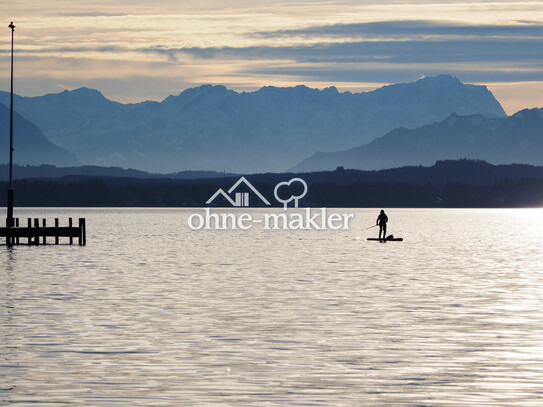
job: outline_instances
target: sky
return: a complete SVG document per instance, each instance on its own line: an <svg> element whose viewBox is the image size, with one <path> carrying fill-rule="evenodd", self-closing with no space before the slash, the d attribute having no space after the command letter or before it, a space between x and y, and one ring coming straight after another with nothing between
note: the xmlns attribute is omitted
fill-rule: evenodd
<svg viewBox="0 0 543 407"><path fill-rule="evenodd" d="M83 87L97 89L110 99L125 103L147 100L161 101L169 95L203 84L222 84L237 91L252 91L264 86L293 86L301 84L315 88L336 87L341 91L362 92L393 83L414 81L424 76L450 73L465 83L487 85L509 115L524 108L543 107L543 2L503 1L404 1L382 2L371 0L354 1L200 0L95 0L91 2L75 0L12 0L0 8L0 20L6 23L0 42L0 89L10 91L10 20L15 23L15 93L25 96L35 96Z"/></svg>

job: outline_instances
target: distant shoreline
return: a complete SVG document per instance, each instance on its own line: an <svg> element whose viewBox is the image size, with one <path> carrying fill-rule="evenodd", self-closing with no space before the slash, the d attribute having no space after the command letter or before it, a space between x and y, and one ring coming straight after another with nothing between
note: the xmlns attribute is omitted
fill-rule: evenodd
<svg viewBox="0 0 543 407"><path fill-rule="evenodd" d="M300 207L363 208L383 207L414 208L522 208L543 206L543 167L519 164L503 165L494 165L478 160L457 160L453 161L440 161L431 167L407 167L377 171L346 170L340 167L334 171L295 174L277 173L246 175L251 182L274 207L282 207L273 197L274 186L295 177L302 177L308 183L308 193L300 203ZM15 207L99 207L138 208L147 207L160 208L205 207L208 199L220 188L227 190L237 181L238 175L226 174L222 177L200 178L141 178L98 175L65 175L60 177L16 179L14 183ZM232 207L228 200L220 200L213 202L216 207ZM6 196L0 193L0 205L6 205ZM249 206L253 207L263 203L252 199ZM0 190L7 190L7 182L0 182ZM249 190L241 192L253 193Z"/></svg>

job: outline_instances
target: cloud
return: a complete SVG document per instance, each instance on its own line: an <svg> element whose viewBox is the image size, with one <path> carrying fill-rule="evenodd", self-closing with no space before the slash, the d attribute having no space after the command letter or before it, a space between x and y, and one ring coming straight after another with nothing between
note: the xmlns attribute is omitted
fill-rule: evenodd
<svg viewBox="0 0 543 407"><path fill-rule="evenodd" d="M508 61L514 62L533 61L542 61L543 41L535 39L522 40L508 39L482 40L470 39L468 40L412 41L363 41L340 43L323 43L304 46L270 47L263 46L257 47L192 48L178 49L172 49L171 52L185 53L198 58L236 58L291 59L301 62L334 62L341 63L378 61L392 63L409 63L461 62Z"/></svg>
<svg viewBox="0 0 543 407"><path fill-rule="evenodd" d="M370 40L389 38L405 38L409 39L426 38L452 38L456 37L473 38L511 37L543 38L543 26L528 22L520 22L516 24L500 25L478 25L455 23L447 21L430 21L424 20L396 21L386 21L316 26L300 29L265 32L258 32L253 34L261 38L275 37L280 38L300 36L305 38L324 37L329 37L342 39L357 38L361 37Z"/></svg>

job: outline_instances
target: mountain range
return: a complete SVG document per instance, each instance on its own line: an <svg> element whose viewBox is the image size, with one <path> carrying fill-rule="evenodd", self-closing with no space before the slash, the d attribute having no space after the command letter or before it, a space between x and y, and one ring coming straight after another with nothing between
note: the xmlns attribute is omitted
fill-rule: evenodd
<svg viewBox="0 0 543 407"><path fill-rule="evenodd" d="M445 120L413 129L399 128L364 145L344 151L329 153L317 153L291 169L295 172L302 172L334 169L338 166L354 169L381 169L413 165L430 165L438 160L456 159L461 158L482 159L498 164L523 163L537 165L543 164L543 109L525 109L509 117L491 118L479 115L460 116L454 113Z"/></svg>
<svg viewBox="0 0 543 407"><path fill-rule="evenodd" d="M53 164L61 166L74 166L80 164L75 155L64 149L50 142L43 134L40 129L16 112L13 113L13 128L14 156L18 161L27 164ZM0 162L9 162L9 154L10 110L2 104L0 104L0 151L2 155L0 158Z"/></svg>
<svg viewBox="0 0 543 407"><path fill-rule="evenodd" d="M334 87L319 90L301 86L287 88L265 87L257 91L239 93L220 86L207 85L186 90L177 96L170 96L161 102L145 102L133 104L121 104L107 99L98 91L85 88L37 97L14 97L15 111L37 126L51 143L74 154L83 164L121 167L156 172L175 172L183 170L209 170L248 173L268 171L284 171L317 152L340 151L363 145L400 127L414 129L432 123L441 122L455 112L456 116L478 115L496 121L507 116L490 91L483 86L467 85L448 74L434 77L425 77L415 82L391 85L369 92L358 93L340 92ZM41 154L37 145L26 146L23 137L17 142L15 162L28 163L21 152L25 148ZM0 103L9 106L9 93L0 92Z"/></svg>

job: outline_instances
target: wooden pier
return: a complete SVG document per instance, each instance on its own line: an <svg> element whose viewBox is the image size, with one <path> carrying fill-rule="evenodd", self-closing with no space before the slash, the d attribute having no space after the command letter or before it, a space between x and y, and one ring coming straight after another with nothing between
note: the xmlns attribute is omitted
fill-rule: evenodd
<svg viewBox="0 0 543 407"><path fill-rule="evenodd" d="M40 226L40 219L36 218L34 219L28 218L27 222L27 226L19 226L19 218L14 218L15 226L11 227L0 227L0 237L5 237L7 246L19 245L22 244L33 245L48 244L47 238L53 238L48 242L58 245L60 242L60 238L68 238L69 244L73 244L76 238L79 245L86 245L86 223L84 218L79 218L78 225L73 225L73 219L69 218L68 226L59 226L59 219L55 217L54 226L47 226L46 219L43 218Z"/></svg>

